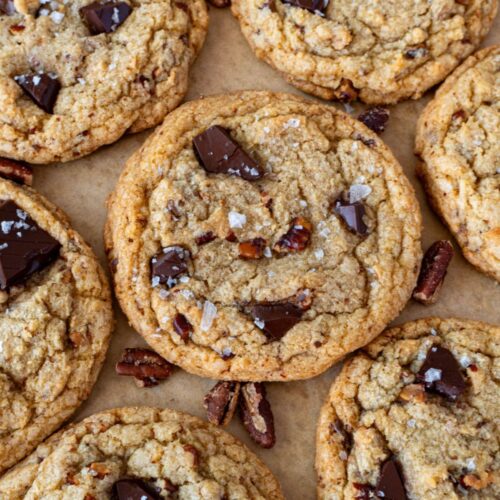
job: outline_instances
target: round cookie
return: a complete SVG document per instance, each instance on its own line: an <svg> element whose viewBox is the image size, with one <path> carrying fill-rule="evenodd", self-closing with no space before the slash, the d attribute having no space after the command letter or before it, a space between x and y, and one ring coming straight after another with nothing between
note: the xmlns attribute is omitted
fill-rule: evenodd
<svg viewBox="0 0 500 500"><path fill-rule="evenodd" d="M72 229L66 216L57 208L31 189L18 186L0 178L0 473L23 458L66 420L87 397L97 377L105 356L114 322L113 318L110 292L106 278L93 252L77 233Z"/></svg>
<svg viewBox="0 0 500 500"><path fill-rule="evenodd" d="M419 207L407 178L387 147L361 123L330 106L320 105L290 95L249 91L207 98L187 103L169 115L162 126L128 162L110 200L105 239L120 304L134 328L166 359L195 374L218 379L251 381L304 379L321 373L346 354L376 337L404 306L413 290L421 256Z"/></svg>
<svg viewBox="0 0 500 500"><path fill-rule="evenodd" d="M0 99L2 106L0 121L0 155L33 163L68 161L90 153L101 146L115 141L128 131L137 132L153 126L162 121L165 115L179 104L187 90L189 68L204 42L208 21L205 2L201 0L182 1L170 0L115 0L100 3L87 0L52 1L24 0L3 0L0 4Z"/></svg>
<svg viewBox="0 0 500 500"><path fill-rule="evenodd" d="M358 0L232 0L232 11L239 21L244 35L257 56L281 71L289 82L304 91L326 99L350 100L356 97L369 104L391 104L407 98L417 99L428 89L442 80L467 56L477 47L490 28L497 10L497 0L477 0L470 2L447 0L404 0L389 2Z"/></svg>
<svg viewBox="0 0 500 500"><path fill-rule="evenodd" d="M464 62L446 81L439 89L420 117L417 125L416 151L423 161L417 167L430 202L455 236L466 258L480 270L500 281L500 54L500 44L480 50Z"/></svg>
<svg viewBox="0 0 500 500"><path fill-rule="evenodd" d="M40 453L41 464L36 469L24 467L24 471L29 471L32 483L26 491L13 482L9 485L4 478L0 480L0 488L4 488L10 499L37 499L52 496L63 499L84 498L109 498L113 491L119 500L132 497L123 494L135 492L133 498L160 499L174 494L180 498L218 500L222 498L283 499L279 483L265 465L245 446L227 433L210 424L192 416L180 412L143 407L116 409L93 415L75 426Z"/></svg>
<svg viewBox="0 0 500 500"><path fill-rule="evenodd" d="M500 327L470 320L429 318L411 322L389 330L347 362L333 384L320 415L317 433L316 467L318 476L318 499L383 498L417 500L434 500L463 498L492 500L500 497L498 478L500 463L498 437L499 391L497 379L500 356Z"/></svg>

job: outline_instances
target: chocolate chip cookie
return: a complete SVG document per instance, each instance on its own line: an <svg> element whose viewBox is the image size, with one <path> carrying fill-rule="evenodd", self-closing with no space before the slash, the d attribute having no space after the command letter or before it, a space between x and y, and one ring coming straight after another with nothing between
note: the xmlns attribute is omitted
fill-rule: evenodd
<svg viewBox="0 0 500 500"><path fill-rule="evenodd" d="M498 369L500 358L500 327L469 320L430 318L408 323L389 330L347 362L332 387L321 413L318 426L316 462L319 498L368 499L380 498L422 500L435 500L465 498L492 500L500 497L498 478L500 463L497 420L500 409L500 393L498 385Z"/></svg>
<svg viewBox="0 0 500 500"><path fill-rule="evenodd" d="M370 0L232 0L232 10L240 23L243 33L257 56L279 70L289 82L304 91L326 99L338 99L348 101L357 97L367 103L395 103L403 99L418 98L428 89L442 80L466 57L477 47L490 28L497 9L497 0L479 0L472 2L460 0L402 0L391 2Z"/></svg>
<svg viewBox="0 0 500 500"><path fill-rule="evenodd" d="M456 238L466 258L480 270L500 281L500 62L500 44L480 50L468 59L442 85L419 119L417 128L416 151L423 160L418 167L418 172L423 181L429 200Z"/></svg>
<svg viewBox="0 0 500 500"><path fill-rule="evenodd" d="M91 416L50 442L30 462L26 461L0 480L0 492L8 496L9 500L47 498L52 496L63 499L86 498L114 498L121 500L134 498L148 500L167 498L211 499L234 498L279 500L284 498L278 482L266 466L240 442L222 430L195 417L171 410L139 407L111 410ZM13 480L13 472L21 473L22 485Z"/></svg>
<svg viewBox="0 0 500 500"><path fill-rule="evenodd" d="M96 379L106 352L113 323L110 292L105 276L92 251L71 227L65 215L53 205L29 188L20 187L9 181L0 179L0 473L23 458L64 422L87 397Z"/></svg>
<svg viewBox="0 0 500 500"><path fill-rule="evenodd" d="M0 118L0 155L33 163L43 163L71 160L90 153L101 146L115 141L128 131L137 132L156 125L165 115L179 104L187 89L189 67L203 44L208 22L205 2L201 0L182 1L172 0L147 1L143 0L52 0L0 0L0 100L2 107Z"/></svg>
<svg viewBox="0 0 500 500"><path fill-rule="evenodd" d="M302 379L319 374L343 356L373 339L402 310L414 286L421 256L419 208L412 189L399 164L379 138L361 123L329 106L320 105L288 95L249 91L208 98L186 104L173 113L127 164L111 198L105 237L119 301L132 325L161 356L190 372L215 379L255 381Z"/></svg>

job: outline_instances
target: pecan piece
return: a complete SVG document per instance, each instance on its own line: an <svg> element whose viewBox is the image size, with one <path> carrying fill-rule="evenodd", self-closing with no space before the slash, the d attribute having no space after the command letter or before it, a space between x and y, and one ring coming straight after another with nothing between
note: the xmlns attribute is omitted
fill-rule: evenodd
<svg viewBox="0 0 500 500"><path fill-rule="evenodd" d="M171 375L173 367L169 362L152 350L139 348L126 348L121 359L116 365L116 372L120 375L131 376L135 377L138 387L149 387L157 385L160 379L166 379Z"/></svg>
<svg viewBox="0 0 500 500"><path fill-rule="evenodd" d="M262 238L258 237L253 239L245 241L239 243L239 257L243 259L250 260L254 260L259 259L263 257L266 244L266 240Z"/></svg>
<svg viewBox="0 0 500 500"><path fill-rule="evenodd" d="M240 382L220 381L207 393L204 399L204 406L207 412L207 419L213 424L218 425L227 426L230 422L234 414L238 401L240 389Z"/></svg>
<svg viewBox="0 0 500 500"><path fill-rule="evenodd" d="M423 384L411 384L404 386L399 395L399 399L406 402L410 402L421 403L425 402L426 397L425 394L425 389Z"/></svg>
<svg viewBox="0 0 500 500"><path fill-rule="evenodd" d="M198 451L193 445L189 444L184 444L183 448L186 452L191 454L193 458L193 467L197 467L199 464L200 460Z"/></svg>
<svg viewBox="0 0 500 500"><path fill-rule="evenodd" d="M476 490L480 490L488 486L494 482L494 478L493 474L486 472L481 472L479 475L475 474L469 474L465 475L460 478L460 482L465 488L469 489L471 488Z"/></svg>
<svg viewBox="0 0 500 500"><path fill-rule="evenodd" d="M212 231L208 231L206 232L201 234L195 237L195 241L197 245L201 246L206 244L216 239L217 237Z"/></svg>
<svg viewBox="0 0 500 500"><path fill-rule="evenodd" d="M90 471L90 475L99 479L104 479L111 472L109 468L104 463L94 462L89 467Z"/></svg>
<svg viewBox="0 0 500 500"><path fill-rule="evenodd" d="M426 305L435 303L437 299L439 291L446 275L448 266L454 254L453 248L450 242L446 240L440 240L432 244L426 252L423 259L421 268L416 287L413 292L413 298L418 301Z"/></svg>
<svg viewBox="0 0 500 500"><path fill-rule="evenodd" d="M31 186L33 181L33 175L32 168L28 165L23 162L16 161L4 158L0 158L0 176L17 183L26 185Z"/></svg>
<svg viewBox="0 0 500 500"><path fill-rule="evenodd" d="M241 385L241 395L239 403L240 415L242 421L251 438L259 445L264 448L269 448L273 447L276 441L273 416L270 405L266 397L266 391L263 383L253 382L249 382Z"/></svg>
<svg viewBox="0 0 500 500"><path fill-rule="evenodd" d="M302 251L306 248L310 240L312 229L312 225L308 220L300 216L293 219L289 229L276 243L273 248L277 253L286 253Z"/></svg>
<svg viewBox="0 0 500 500"><path fill-rule="evenodd" d="M184 342L186 343L189 339L190 334L193 330L192 326L185 316L179 313L174 317L173 324L174 329Z"/></svg>

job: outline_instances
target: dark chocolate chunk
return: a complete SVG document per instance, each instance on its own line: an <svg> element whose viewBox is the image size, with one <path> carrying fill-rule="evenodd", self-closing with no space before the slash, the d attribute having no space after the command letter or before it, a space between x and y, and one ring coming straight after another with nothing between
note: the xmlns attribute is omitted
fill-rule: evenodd
<svg viewBox="0 0 500 500"><path fill-rule="evenodd" d="M379 106L370 108L361 113L358 117L359 122L360 121L373 131L377 133L381 133L385 130L385 126L389 118L390 114L388 110Z"/></svg>
<svg viewBox="0 0 500 500"><path fill-rule="evenodd" d="M263 303L253 305L250 309L250 314L254 319L256 326L263 331L266 336L272 341L280 340L292 327L300 321L304 310L291 302L277 302L275 303Z"/></svg>
<svg viewBox="0 0 500 500"><path fill-rule="evenodd" d="M433 243L428 249L423 257L422 264L416 286L413 292L413 298L418 301L427 305L437 302L438 295L447 273L447 269L454 255L454 251L451 242L444 240L440 240Z"/></svg>
<svg viewBox="0 0 500 500"><path fill-rule="evenodd" d="M358 201L351 203L340 198L335 203L334 210L343 220L349 229L350 231L362 236L366 235L368 232L368 228L363 219L366 213L365 205L360 201Z"/></svg>
<svg viewBox="0 0 500 500"><path fill-rule="evenodd" d="M251 181L259 179L263 177L263 172L259 165L232 139L227 130L220 126L215 125L209 128L194 138L193 142L193 146L198 159L205 170L211 173L219 173L232 175L241 177L246 180Z"/></svg>
<svg viewBox="0 0 500 500"><path fill-rule="evenodd" d="M291 5L297 7L302 8L314 13L318 13L324 15L329 2L329 0L283 0L283 3Z"/></svg>
<svg viewBox="0 0 500 500"><path fill-rule="evenodd" d="M163 249L163 251L155 255L151 260L151 271L153 279L152 280L154 285L161 284L166 284L169 289L176 285L178 281L177 278L187 273L188 269L188 265L187 264L190 257L189 251L179 246L171 246Z"/></svg>
<svg viewBox="0 0 500 500"><path fill-rule="evenodd" d="M204 405L207 412L207 417L210 422L216 425L228 425L231 420L237 406L240 389L240 382L220 381L207 393L204 399Z"/></svg>
<svg viewBox="0 0 500 500"><path fill-rule="evenodd" d="M94 2L80 9L80 14L85 21L92 35L97 35L103 33L110 33L115 31L128 17L132 11L132 8L126 2L116 2L112 1L103 3L99 2Z"/></svg>
<svg viewBox="0 0 500 500"><path fill-rule="evenodd" d="M25 282L33 273L41 270L57 259L61 247L60 243L49 234L38 226L13 200L3 202L0 206L0 288L4 290L14 285Z"/></svg>
<svg viewBox="0 0 500 500"><path fill-rule="evenodd" d="M173 322L173 326L175 331L181 338L186 343L189 339L189 334L193 331L193 327L187 319L183 314L178 313L174 318Z"/></svg>
<svg viewBox="0 0 500 500"><path fill-rule="evenodd" d="M161 500L161 497L153 492L142 480L130 478L132 479L120 479L113 484L111 499L116 500Z"/></svg>
<svg viewBox="0 0 500 500"><path fill-rule="evenodd" d="M273 248L277 253L286 253L302 251L306 248L310 240L312 229L312 225L308 220L303 217L297 217L292 220L289 230L283 235L279 239L276 243Z"/></svg>
<svg viewBox="0 0 500 500"><path fill-rule="evenodd" d="M430 392L436 392L452 400L456 400L465 390L466 384L461 372L460 365L449 350L440 346L432 346L429 350L422 366L417 375L417 381L424 383L426 390Z"/></svg>
<svg viewBox="0 0 500 500"><path fill-rule="evenodd" d="M0 0L0 14L11 15L15 13L16 11L13 0Z"/></svg>
<svg viewBox="0 0 500 500"><path fill-rule="evenodd" d="M50 114L52 114L61 85L56 76L52 74L43 73L15 76L14 79L23 90L41 109Z"/></svg>
<svg viewBox="0 0 500 500"><path fill-rule="evenodd" d="M240 392L240 416L244 426L253 440L263 448L269 448L273 447L276 441L273 416L270 404L266 397L266 390L262 383L247 382L249 383L242 384Z"/></svg>
<svg viewBox="0 0 500 500"><path fill-rule="evenodd" d="M376 496L388 500L406 500L407 498L401 473L398 465L394 458L392 457L383 464L381 470L379 479L375 491Z"/></svg>

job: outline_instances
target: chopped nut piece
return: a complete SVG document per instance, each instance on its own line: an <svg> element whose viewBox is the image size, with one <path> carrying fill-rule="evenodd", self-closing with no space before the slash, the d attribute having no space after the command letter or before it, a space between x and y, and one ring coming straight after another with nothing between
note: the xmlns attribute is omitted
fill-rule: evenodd
<svg viewBox="0 0 500 500"><path fill-rule="evenodd" d="M244 259L253 260L262 258L263 256L266 244L266 240L262 238L258 237L250 240L244 241L239 243L239 254L240 258Z"/></svg>
<svg viewBox="0 0 500 500"><path fill-rule="evenodd" d="M91 472L89 473L93 476L98 478L99 479L104 479L110 472L109 468L104 464L99 462L95 462L91 464L89 468Z"/></svg>
<svg viewBox="0 0 500 500"><path fill-rule="evenodd" d="M461 479L461 483L467 488L472 488L476 490L482 489L486 487L490 484L494 482L494 478L493 475L487 472L482 472L478 475L474 474L470 474L464 475Z"/></svg>
<svg viewBox="0 0 500 500"><path fill-rule="evenodd" d="M446 240L440 240L432 244L426 252L423 259L421 269L415 289L413 293L413 298L418 301L426 305L434 303L437 301L438 294L446 275L448 266L454 254L453 248L450 242Z"/></svg>
<svg viewBox="0 0 500 500"><path fill-rule="evenodd" d="M173 369L172 365L154 351L148 349L136 348L126 348L120 361L116 365L116 372L120 375L131 376L135 377L138 387L150 387L158 384L160 379L165 379L169 377Z"/></svg>
<svg viewBox="0 0 500 500"><path fill-rule="evenodd" d="M286 253L302 251L306 248L309 243L312 231L312 224L305 218L300 216L293 219L290 228L276 243L273 248L277 253Z"/></svg>
<svg viewBox="0 0 500 500"><path fill-rule="evenodd" d="M216 384L206 395L203 402L207 412L207 417L210 422L216 425L220 425L225 426L229 424L233 416L237 406L240 389L240 383L236 382L222 381Z"/></svg>
<svg viewBox="0 0 500 500"><path fill-rule="evenodd" d="M399 399L407 402L424 403L426 398L425 389L423 384L411 384L404 387L401 391L399 395Z"/></svg>
<svg viewBox="0 0 500 500"><path fill-rule="evenodd" d="M0 176L17 183L26 185L31 186L33 181L33 173L32 168L28 165L22 162L12 160L0 157Z"/></svg>

